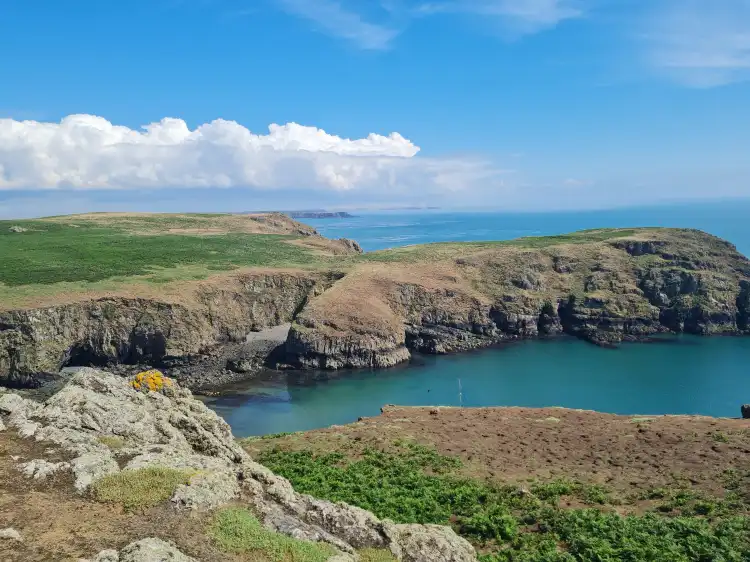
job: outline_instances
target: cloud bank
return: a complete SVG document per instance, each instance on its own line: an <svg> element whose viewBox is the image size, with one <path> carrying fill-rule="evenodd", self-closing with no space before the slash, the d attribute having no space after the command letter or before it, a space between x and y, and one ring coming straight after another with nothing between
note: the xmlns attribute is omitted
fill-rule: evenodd
<svg viewBox="0 0 750 562"><path fill-rule="evenodd" d="M104 118L90 115L71 115L56 123L0 119L0 189L39 189L72 188L80 189L194 187L244 187L264 189L296 189L337 191L374 190L408 191L416 189L421 192L461 190L498 173L489 163L468 159L435 159L416 157L419 147L396 132L386 136L371 134L365 138L352 140L331 135L320 129L296 124L270 125L268 135L255 134L235 121L216 120L191 130L182 119L167 118L136 130L112 124Z"/></svg>

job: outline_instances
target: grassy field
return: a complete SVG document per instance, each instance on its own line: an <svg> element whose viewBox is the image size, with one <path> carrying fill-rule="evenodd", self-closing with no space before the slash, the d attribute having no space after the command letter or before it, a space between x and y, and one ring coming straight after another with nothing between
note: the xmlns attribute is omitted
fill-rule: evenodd
<svg viewBox="0 0 750 562"><path fill-rule="evenodd" d="M329 257L311 245L302 245L312 239L295 230L297 223L281 221L269 224L230 215L85 215L21 221L0 221L0 302L4 308L31 306L52 301L56 295L116 293L129 285L148 285L157 290L164 285L181 281L192 281L243 268L265 267L282 268L308 268L327 263ZM14 232L11 227L18 227L24 231ZM315 238L322 245L323 239Z"/></svg>
<svg viewBox="0 0 750 562"><path fill-rule="evenodd" d="M312 253L301 247L284 243L292 237L282 235L237 233L218 235L162 234L137 234L120 228L87 223L76 226L45 221L0 222L0 255L4 264L0 271L0 282L8 288L31 284L49 284L61 282L93 282L115 277L139 276L178 266L202 265L208 270L220 271L249 266L281 266L293 264L309 264L315 259ZM10 225L18 225L29 230L21 233L9 232Z"/></svg>
<svg viewBox="0 0 750 562"><path fill-rule="evenodd" d="M506 247L532 249L547 248L553 246L565 244L582 244L600 242L616 238L631 236L637 233L632 229L597 229L552 236L525 237L509 240L473 242L447 242L408 246L375 252L364 255L362 259L367 261L386 262L403 262L438 261L465 253L474 253Z"/></svg>
<svg viewBox="0 0 750 562"><path fill-rule="evenodd" d="M597 229L556 236L529 237L504 241L425 244L356 255L340 242L316 236L312 228L281 215L95 213L30 220L0 221L0 309L35 307L105 296L123 295L150 298L189 293L188 284L240 270L265 269L335 269L342 272L396 264L408 269L414 264L472 268L463 284L489 294L502 285L498 280L521 275L529 258L527 251L552 254L567 248L577 254L585 254L588 243L593 247L608 240L642 234L647 230L621 229Z"/></svg>
<svg viewBox="0 0 750 562"><path fill-rule="evenodd" d="M465 477L460 473L463 462L456 457L442 455L429 448L414 444L405 444L396 452L366 450L355 459L342 452L319 454L308 451L291 451L274 448L263 452L259 460L279 474L289 478L298 491L327 499L351 503L398 522L449 524L477 547L482 562L518 561L529 562L574 562L658 561L683 562L714 561L747 561L750 557L750 503L736 475L727 474L724 497L706 496L687 487L654 489L633 497L622 497L602 486L584 484L562 479L543 483L531 483L525 488ZM622 516L617 510L639 504L647 506L638 513Z"/></svg>

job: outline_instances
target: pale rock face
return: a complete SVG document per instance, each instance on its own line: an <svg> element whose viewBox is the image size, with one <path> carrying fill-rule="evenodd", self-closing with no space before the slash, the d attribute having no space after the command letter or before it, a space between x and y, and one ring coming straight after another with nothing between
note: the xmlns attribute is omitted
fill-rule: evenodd
<svg viewBox="0 0 750 562"><path fill-rule="evenodd" d="M118 553L116 550L106 550L101 552L94 558L93 562L198 562L193 558L187 556L179 551L174 545L157 538L146 538L128 545Z"/></svg>
<svg viewBox="0 0 750 562"><path fill-rule="evenodd" d="M59 472L70 468L70 464L66 462L62 462L52 463L43 459L37 459L21 464L19 467L25 476L30 477L36 480L43 480Z"/></svg>
<svg viewBox="0 0 750 562"><path fill-rule="evenodd" d="M60 391L42 404L0 395L0 413L10 413L9 424L13 427L35 424L35 439L53 442L76 457L70 462L78 490L82 493L101 477L120 471L116 454L127 456L126 470L155 466L197 471L188 484L180 486L171 499L179 507L194 509L212 509L240 499L258 516L266 527L299 539L326 542L339 550L335 562L356 561L356 550L362 548L387 548L402 560L410 562L470 562L476 558L472 547L445 526L397 525L354 506L317 499L296 492L290 482L257 463L237 444L227 423L180 386L166 387L163 392L138 392L123 378L99 370L84 368L74 374ZM167 561L184 562L192 560L159 539L145 539L127 547L120 552L105 551L95 559L99 562L145 562ZM120 436L128 446L119 452L111 450L100 441L100 437ZM32 476L48 466L33 460Z"/></svg>
<svg viewBox="0 0 750 562"><path fill-rule="evenodd" d="M6 528L4 529L0 529L0 540L9 540L21 542L23 540L21 535L16 529L10 528Z"/></svg>

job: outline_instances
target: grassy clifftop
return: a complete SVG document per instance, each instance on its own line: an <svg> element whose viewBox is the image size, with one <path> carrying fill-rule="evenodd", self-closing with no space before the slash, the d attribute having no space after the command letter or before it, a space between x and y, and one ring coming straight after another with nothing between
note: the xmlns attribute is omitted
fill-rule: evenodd
<svg viewBox="0 0 750 562"><path fill-rule="evenodd" d="M145 296L155 296L168 290L167 285L200 279L245 268L314 268L332 255L352 253L346 245L320 237L313 229L279 214L257 215L96 213L29 220L0 222L0 308L7 309L56 304L76 297L134 293Z"/></svg>
<svg viewBox="0 0 750 562"><path fill-rule="evenodd" d="M696 230L652 228L591 230L557 236L533 237L507 241L427 244L364 254L352 241L324 239L311 228L281 215L199 215L92 214L0 223L0 334L0 377L15 373L53 372L70 360L159 364L163 358L211 354L216 346L243 342L248 331L293 322L280 364L303 368L384 367L408 360L411 352L443 353L485 346L503 340L563 332L605 345L667 331L703 334L750 332L750 262L726 241Z"/></svg>

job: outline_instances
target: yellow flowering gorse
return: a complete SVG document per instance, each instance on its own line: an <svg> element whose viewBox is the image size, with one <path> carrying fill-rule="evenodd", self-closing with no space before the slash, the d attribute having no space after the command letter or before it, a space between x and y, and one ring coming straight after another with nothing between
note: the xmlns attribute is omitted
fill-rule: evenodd
<svg viewBox="0 0 750 562"><path fill-rule="evenodd" d="M151 369L146 371L138 373L131 382L132 387L138 391L145 390L156 392L163 390L163 388L172 386L173 382L161 372L155 369Z"/></svg>

